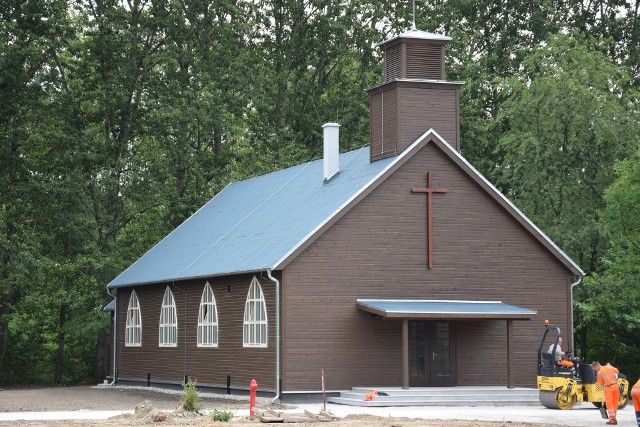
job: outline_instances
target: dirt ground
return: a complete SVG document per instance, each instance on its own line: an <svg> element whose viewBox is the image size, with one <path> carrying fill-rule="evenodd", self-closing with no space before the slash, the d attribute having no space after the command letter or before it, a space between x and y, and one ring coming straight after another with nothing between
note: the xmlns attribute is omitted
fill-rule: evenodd
<svg viewBox="0 0 640 427"><path fill-rule="evenodd" d="M93 388L85 386L71 387L27 388L6 388L0 392L0 412L65 411L94 410L135 410L134 414L119 415L106 420L9 421L0 421L0 426L49 426L53 427L106 426L172 425L211 426L223 426L242 427L264 425L258 418L236 417L225 423L213 421L212 417L182 411L164 412L162 410L178 408L181 396L128 388ZM549 424L524 423L507 421L498 422L458 420L430 420L393 417L380 417L368 415L351 415L346 417L332 421L303 423L305 427L432 427L440 426L455 427L549 427ZM214 409L221 411L247 407L248 402L215 398L200 398L201 408ZM271 407L276 410L288 409L295 412L295 406L257 404L257 408L265 410Z"/></svg>

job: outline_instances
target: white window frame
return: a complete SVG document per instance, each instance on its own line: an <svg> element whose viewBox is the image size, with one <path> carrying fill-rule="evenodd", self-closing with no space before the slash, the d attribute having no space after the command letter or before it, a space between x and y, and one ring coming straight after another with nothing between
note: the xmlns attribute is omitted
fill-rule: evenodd
<svg viewBox="0 0 640 427"><path fill-rule="evenodd" d="M201 298L198 315L197 334L197 347L217 348L219 339L218 314L217 306L214 293L212 288L208 282L206 282Z"/></svg>
<svg viewBox="0 0 640 427"><path fill-rule="evenodd" d="M177 347L178 335L178 325L176 304L174 296L168 285L164 295L160 312L159 329L159 347Z"/></svg>
<svg viewBox="0 0 640 427"><path fill-rule="evenodd" d="M141 310L138 298L135 290L133 290L130 297L127 310L125 332L125 347L142 347L142 333Z"/></svg>
<svg viewBox="0 0 640 427"><path fill-rule="evenodd" d="M250 285L245 304L244 320L243 325L243 347L264 348L268 347L268 324L266 304L261 286L256 277L254 276Z"/></svg>

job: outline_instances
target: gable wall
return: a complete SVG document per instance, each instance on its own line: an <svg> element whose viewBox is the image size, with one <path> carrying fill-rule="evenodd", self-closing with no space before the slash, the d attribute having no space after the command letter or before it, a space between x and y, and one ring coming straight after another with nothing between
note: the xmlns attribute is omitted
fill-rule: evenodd
<svg viewBox="0 0 640 427"><path fill-rule="evenodd" d="M255 378L261 391L275 389L275 285L266 277L257 276L263 291L266 303L268 320L268 348L243 348L243 325L245 301L253 275L240 275L227 278L211 278L209 282L213 290L218 311L219 333L218 348L197 348L197 320L200 301L206 280L202 279L176 283L176 287L170 286L176 301L178 320L178 347L158 347L158 329L161 305L167 284L146 285L135 288L140 303L142 319L142 347L124 347L125 319L131 288L119 288L118 293L118 379L147 382L147 373L151 373L151 382L160 382L182 384L185 374L196 379L199 385L226 388L227 375L231 375L231 388L248 389L251 379Z"/></svg>
<svg viewBox="0 0 640 427"><path fill-rule="evenodd" d="M566 332L568 324L568 274L565 267L431 142L309 246L283 271L283 391L319 390L321 369L325 367L328 389L345 389L354 386L400 386L402 381L401 320L379 320L356 309L356 298L413 299L493 300L537 310L535 320L514 322L515 360L515 383L519 386L535 386L536 353L546 318ZM458 385L506 385L506 321L456 321ZM411 187L425 187L427 170L432 170L434 187L449 188L448 194L434 194L433 228L433 270L426 268L426 195L411 193Z"/></svg>

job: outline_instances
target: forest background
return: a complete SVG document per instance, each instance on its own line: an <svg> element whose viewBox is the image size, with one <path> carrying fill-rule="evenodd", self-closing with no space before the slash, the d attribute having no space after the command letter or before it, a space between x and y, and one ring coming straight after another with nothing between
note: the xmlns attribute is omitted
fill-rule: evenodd
<svg viewBox="0 0 640 427"><path fill-rule="evenodd" d="M110 314L100 311L110 300L105 285L229 183L320 157L322 124L333 120L341 123L341 152L368 145L368 98L365 90L382 81L381 56L374 44L412 28L412 1L276 0L5 0L0 2L0 384L69 383L105 378ZM447 79L466 81L461 91L461 142L463 155L588 273L575 292L575 336L580 356L611 362L634 379L640 377L640 136L638 92L640 73L640 27L638 2L619 0L456 0L416 1L417 28L453 37L447 48Z"/></svg>

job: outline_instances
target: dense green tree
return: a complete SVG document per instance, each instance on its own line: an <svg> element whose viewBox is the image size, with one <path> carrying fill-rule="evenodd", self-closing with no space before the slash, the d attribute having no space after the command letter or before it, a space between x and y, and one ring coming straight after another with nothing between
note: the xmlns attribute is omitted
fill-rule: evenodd
<svg viewBox="0 0 640 427"><path fill-rule="evenodd" d="M168 2L164 12L165 48L151 87L150 98L154 105L150 115L150 129L145 137L161 144L158 148L166 155L155 159L153 167L158 180L171 187L163 187L162 198L170 201L166 211L170 216L168 225L172 228L178 225L229 181L229 164L233 156L233 148L238 144L240 123L248 104L248 93L242 90L249 81L245 35L249 24L242 18L250 13L249 5L238 2L217 2L209 4L197 0Z"/></svg>
<svg viewBox="0 0 640 427"><path fill-rule="evenodd" d="M498 183L506 194L556 242L586 270L592 272L602 270L600 259L606 246L606 240L598 230L599 212L604 206L603 192L613 181L613 164L631 153L638 136L638 125L633 107L636 102L636 92L625 89L630 78L627 70L616 65L599 50L597 45L589 45L567 36L559 36L540 46L524 60L522 69L515 77L504 80L502 109L498 118L505 131L499 139L500 160Z"/></svg>
<svg viewBox="0 0 640 427"><path fill-rule="evenodd" d="M636 154L616 165L616 180L605 192L606 206L602 213L600 227L610 243L610 247L604 258L607 269L586 279L584 286L578 287L579 302L578 307L579 328L589 331L585 345L589 358L608 361L622 368L629 378L638 378L640 374L640 360L636 343L640 341L640 314L636 308L640 305L640 218L640 149Z"/></svg>
<svg viewBox="0 0 640 427"><path fill-rule="evenodd" d="M325 1L259 1L263 13L257 17L257 25L250 37L256 41L256 67L252 72L254 82L249 89L252 107L249 118L249 143L257 147L253 151L260 154L261 158L249 157L255 173L272 170L282 165L288 165L320 155L321 125L326 122L340 122L343 132L342 149L351 149L365 145L368 132L367 97L365 89L372 85L373 55L378 54L372 46L381 39L376 27L380 13L380 5L367 2Z"/></svg>
<svg viewBox="0 0 640 427"><path fill-rule="evenodd" d="M585 43L567 36L558 36L551 39L524 60L522 71L512 78L504 80L502 91L504 97L498 119L505 130L498 144L498 183L506 194L540 227L592 276L576 289L576 343L583 356L601 355L606 361L619 357L628 362L628 347L632 334L612 333L626 315L619 311L622 307L606 302L621 290L594 279L611 267L602 262L612 240L602 226L609 221L600 217L605 205L604 191L614 181L614 165L638 148L639 127L635 111L637 93L631 89L629 72L606 57L606 46L595 42ZM617 354L607 353L602 346L602 337L610 337L607 349ZM606 273L602 280L610 282L613 278Z"/></svg>
<svg viewBox="0 0 640 427"><path fill-rule="evenodd" d="M245 178L320 156L321 124L332 120L341 123L341 150L350 150L368 143L368 88L381 81L381 54L374 44L412 28L411 1L224 0L210 3L194 0L11 0L0 3L0 381L65 382L105 376L108 316L99 309L109 301L103 286L232 180ZM604 189L613 182L612 164L637 150L637 124L632 112L637 102L633 91L638 73L638 6L619 0L589 2L580 0L519 2L462 0L453 2L416 2L416 22L419 29L447 34L453 38L447 49L447 78L467 81L462 91L462 153L509 196L588 271L599 273L577 289L577 299L595 303L579 306L580 334L590 351L599 351L602 333L587 333L587 322L598 316L605 301L592 296L600 289L624 290L635 277L632 244L621 236L633 227L633 206L617 206L631 196L632 160L620 163L618 179L603 198ZM615 335L623 347L634 339L633 321L619 315L611 324L628 326L630 333ZM613 214L616 209L629 212L627 224ZM558 33L596 40L581 44Z"/></svg>
<svg viewBox="0 0 640 427"><path fill-rule="evenodd" d="M603 0L599 1L577 0L570 0L565 4L568 10L566 25L570 28L599 39L609 39L607 54L612 59L618 63L626 65L633 71L634 83L637 83L638 73L640 69L639 45L640 41L640 5L637 1L619 0Z"/></svg>
<svg viewBox="0 0 640 427"><path fill-rule="evenodd" d="M30 277L30 267L40 255L40 245L38 241L37 219L45 214L47 206L33 203L34 195L46 192L46 187L32 169L33 156L45 156L49 154L49 150L40 138L43 134L35 135L31 131L43 122L51 126L46 116L47 92L52 86L51 78L51 52L57 49L66 33L66 1L29 0L3 2L0 6L0 97L0 174L0 312L0 372L4 373L3 365L12 343L10 336L10 322L16 306L24 294L24 288Z"/></svg>

